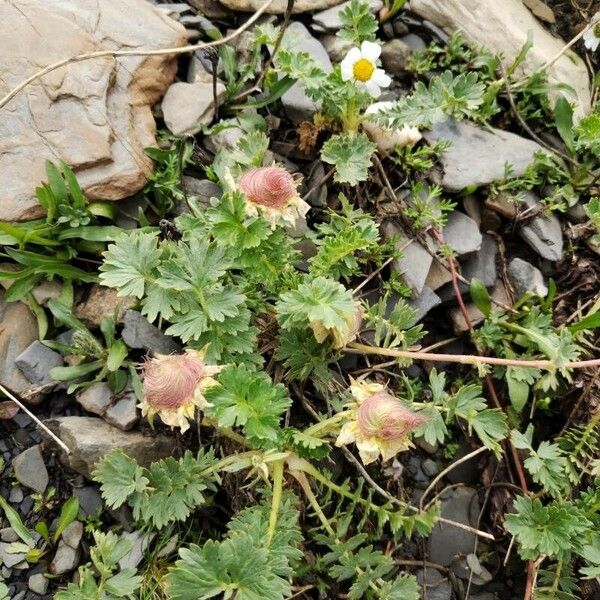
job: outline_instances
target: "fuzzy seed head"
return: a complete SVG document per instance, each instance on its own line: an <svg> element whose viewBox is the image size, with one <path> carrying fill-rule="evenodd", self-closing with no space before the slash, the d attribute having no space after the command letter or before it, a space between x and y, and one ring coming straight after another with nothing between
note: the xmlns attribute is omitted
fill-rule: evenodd
<svg viewBox="0 0 600 600"><path fill-rule="evenodd" d="M196 353L186 352L185 354L175 355L159 355L147 361L143 368L143 390L145 402L152 408L156 410L165 409L176 409L188 403L194 396L196 389L206 370L204 362Z"/></svg>
<svg viewBox="0 0 600 600"><path fill-rule="evenodd" d="M291 174L283 168L278 166L272 166L268 167L262 167L253 169L245 173L239 181L239 188L245 194L249 201L255 204L266 207L279 210L283 209L290 201L298 195L295 182Z"/></svg>
<svg viewBox="0 0 600 600"><path fill-rule="evenodd" d="M410 410L398 399L384 391L380 391L368 397L358 408L357 417L358 426L361 433L365 438L377 438L385 441L403 439L408 433L424 422L423 416Z"/></svg>

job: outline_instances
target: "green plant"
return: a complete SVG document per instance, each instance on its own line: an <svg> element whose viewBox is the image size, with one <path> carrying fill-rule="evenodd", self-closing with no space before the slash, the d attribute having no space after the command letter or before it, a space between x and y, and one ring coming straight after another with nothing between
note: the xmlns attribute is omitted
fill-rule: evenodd
<svg viewBox="0 0 600 600"><path fill-rule="evenodd" d="M101 225L101 219L113 219L115 212L114 205L110 203L89 203L80 188L74 173L64 162L58 167L47 160L46 165L47 182L36 189L37 200L46 213L45 218L21 223L0 222L0 243L4 247L1 256L13 262L15 269L0 271L0 280L11 284L4 297L8 302L26 298L30 304L36 304L30 292L40 281L57 278L65 283L63 293L67 298L71 293L72 282L96 282L96 275L77 265L79 256L83 254L97 255L105 248L105 242L113 240L121 232L120 228L110 225Z"/></svg>
<svg viewBox="0 0 600 600"><path fill-rule="evenodd" d="M65 590L59 592L54 596L58 600L114 600L120 598L133 598L140 585L142 580L141 576L136 575L136 569L132 568L119 569L119 561L130 553L133 545L131 541L120 538L113 532L105 533L96 531L93 535L95 544L90 550L91 564L79 567L79 578L78 583L69 583Z"/></svg>

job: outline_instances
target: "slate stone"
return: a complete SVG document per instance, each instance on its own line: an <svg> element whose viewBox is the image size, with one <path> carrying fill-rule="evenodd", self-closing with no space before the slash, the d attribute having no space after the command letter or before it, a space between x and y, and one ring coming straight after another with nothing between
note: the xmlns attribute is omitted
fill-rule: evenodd
<svg viewBox="0 0 600 600"><path fill-rule="evenodd" d="M322 11L313 14L312 21L315 28L321 31L330 31L337 32L342 28L343 24L340 15L341 12L350 5L350 0L347 1ZM367 0L370 11L374 14L382 8L383 4L382 0Z"/></svg>
<svg viewBox="0 0 600 600"><path fill-rule="evenodd" d="M427 570L419 569L416 574L417 582L422 586L426 584L427 586L427 592L426 596L427 600L452 600L452 588L447 578L445 578L439 571L429 568Z"/></svg>
<svg viewBox="0 0 600 600"><path fill-rule="evenodd" d="M508 265L508 274L517 296L519 297L529 291L541 297L545 297L548 293L548 289L545 283L543 275L539 269L530 263L519 258L513 258Z"/></svg>
<svg viewBox="0 0 600 600"><path fill-rule="evenodd" d="M119 399L116 403L109 407L104 416L106 421L124 431L127 431L133 427L138 420L137 405L137 400L135 395L133 392L129 392Z"/></svg>
<svg viewBox="0 0 600 600"><path fill-rule="evenodd" d="M140 349L162 354L170 354L176 352L180 349L180 345L172 338L160 331L156 326L152 324L138 311L130 310L125 312L124 321L124 327L122 333L122 338L129 348L134 349Z"/></svg>
<svg viewBox="0 0 600 600"><path fill-rule="evenodd" d="M73 570L78 565L80 553L78 549L73 548L68 545L61 539L58 544L57 550L51 563L49 568L50 572L56 575L63 574Z"/></svg>
<svg viewBox="0 0 600 600"><path fill-rule="evenodd" d="M563 255L563 239L561 225L559 220L555 214L542 214L536 216L530 221L520 227L519 233L523 240L541 257L553 262L561 260ZM535 195L529 192L523 192L524 202L528 208L534 208L540 203Z"/></svg>
<svg viewBox="0 0 600 600"><path fill-rule="evenodd" d="M447 222L442 231L445 242L460 256L478 251L481 247L482 241L482 236L479 230L477 223L467 215L459 211L454 211L448 217Z"/></svg>
<svg viewBox="0 0 600 600"><path fill-rule="evenodd" d="M536 143L512 133L497 129L485 130L470 122L449 119L434 125L430 131L423 132L423 136L431 142L443 139L451 142L451 147L440 157L444 172L441 185L448 191L457 192L469 186L479 187L500 180L505 178L505 166L507 162L513 167L512 174L517 177L523 174L533 159L534 153L542 148Z"/></svg>
<svg viewBox="0 0 600 600"><path fill-rule="evenodd" d="M385 240L395 236L399 239L395 247L402 252L402 256L391 263L391 268L400 274L406 283L413 291L418 296L423 290L427 276L433 260L433 258L425 248L418 242L414 240L410 241L399 226L391 221L386 221L381 229Z"/></svg>
<svg viewBox="0 0 600 600"><path fill-rule="evenodd" d="M84 518L88 516L94 516L103 510L103 504L101 495L97 488L93 486L85 486L83 487L73 489L73 496L78 498L79 502L79 514L80 518Z"/></svg>
<svg viewBox="0 0 600 600"><path fill-rule="evenodd" d="M497 269L496 268L496 261L498 250L498 246L496 241L491 235L483 234L481 244L479 251L466 259L461 264L461 271L463 276L468 280L476 278L483 282L486 287L492 287L496 280Z"/></svg>
<svg viewBox="0 0 600 600"><path fill-rule="evenodd" d="M7 568L13 568L24 560L25 554L8 552L8 548L13 544L4 542L0 542L0 562Z"/></svg>
<svg viewBox="0 0 600 600"><path fill-rule="evenodd" d="M87 411L100 416L104 415L104 414L112 402L112 392L107 382L97 382L78 393L76 397L77 402Z"/></svg>
<svg viewBox="0 0 600 600"><path fill-rule="evenodd" d="M13 459L12 464L16 479L23 485L39 493L43 493L49 482L49 476L40 450L40 446L36 445L25 450Z"/></svg>
<svg viewBox="0 0 600 600"><path fill-rule="evenodd" d="M428 554L431 561L448 567L457 555L465 555L473 551L476 535L463 529L446 524L436 523L427 541L429 550ZM479 503L476 490L468 487L461 487L450 491L447 498L443 499L441 503L441 516L447 519L471 526L475 526L479 508Z"/></svg>
<svg viewBox="0 0 600 600"><path fill-rule="evenodd" d="M46 594L48 589L49 581L42 573L38 573L30 576L28 580L28 586L31 591L37 594L42 595Z"/></svg>
<svg viewBox="0 0 600 600"><path fill-rule="evenodd" d="M50 384L55 381L51 377L49 372L52 368L63 366L64 363L62 355L43 344L36 339L15 359L15 363L28 380L34 384L40 386Z"/></svg>
<svg viewBox="0 0 600 600"><path fill-rule="evenodd" d="M441 298L430 288L425 284L420 294L415 298L408 301L408 304L417 311L417 313L413 323L409 324L411 326L419 322L433 309L441 304L442 302Z"/></svg>
<svg viewBox="0 0 600 600"><path fill-rule="evenodd" d="M119 565L121 569L132 568L136 568L141 561L145 552L149 545L155 537L155 533L143 533L137 530L122 534L122 539L126 539L132 543L132 549L124 557L119 560Z"/></svg>

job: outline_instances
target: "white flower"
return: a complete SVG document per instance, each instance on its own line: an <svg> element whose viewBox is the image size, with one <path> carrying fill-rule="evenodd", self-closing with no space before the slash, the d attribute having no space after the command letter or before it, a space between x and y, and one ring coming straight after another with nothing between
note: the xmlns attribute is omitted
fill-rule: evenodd
<svg viewBox="0 0 600 600"><path fill-rule="evenodd" d="M351 49L341 63L341 74L344 81L354 80L359 86L364 86L370 95L375 98L380 97L382 87L388 87L391 82L391 78L385 73L383 69L377 67L377 61L381 53L381 48L378 44L367 41L363 41L360 48L355 47Z"/></svg>
<svg viewBox="0 0 600 600"><path fill-rule="evenodd" d="M600 43L600 12L597 12L592 19L592 24L590 28L584 33L583 38L585 47L592 51L596 51Z"/></svg>
<svg viewBox="0 0 600 600"><path fill-rule="evenodd" d="M387 153L398 147L411 146L421 140L422 136L418 128L410 126L406 124L401 128L386 127L366 119L362 125L365 131L376 145L379 151L383 153ZM365 115L372 115L389 109L394 106L394 102L377 102L370 105L365 111Z"/></svg>

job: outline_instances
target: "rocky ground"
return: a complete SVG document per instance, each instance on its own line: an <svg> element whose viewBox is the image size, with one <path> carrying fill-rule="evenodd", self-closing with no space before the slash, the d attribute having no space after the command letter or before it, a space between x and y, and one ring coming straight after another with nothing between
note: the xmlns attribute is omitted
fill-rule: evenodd
<svg viewBox="0 0 600 600"><path fill-rule="evenodd" d="M212 122L227 91L219 80L214 93L210 57L200 54L116 60L110 58L69 66L68 76L50 77L44 94L36 83L24 93L29 105L16 102L0 110L0 131L11 131L0 161L0 220L10 221L32 218L40 213L32 191L44 178L43 163L35 157L54 153L73 165L88 198L119 200L116 224L125 228L138 226L138 211L147 209L148 200L141 192L153 165L142 149L153 144L156 127L194 140L194 158L181 178L185 193L205 203L220 192L218 185L205 177L203 168L220 148L232 149L244 135L243 116L227 115L230 127L206 136L202 127ZM38 341L38 320L25 303L0 300L0 382L26 401L29 407L72 451L65 457L24 411L0 422L0 492L30 530L43 521L52 527L65 500L72 496L79 499L78 516L37 562L6 549L19 538L7 519L0 515L0 570L13 600L51 599L89 557L90 531L100 522L135 543L122 566L139 566L152 539L133 528L129 509L109 510L89 476L94 464L116 446L144 463L182 452L192 437L173 435L165 426L152 430L141 419L133 389L114 394L105 381L72 394L50 377L50 369L67 364L68 358ZM491 126L448 120L423 133L428 143L446 140L451 145L425 177L459 202L442 231L445 242L454 250L464 280L481 279L495 301L509 305L526 292L545 297L550 277L557 283L558 319L568 319L574 310L597 296L600 279L597 250L578 242L576 226L586 219L577 205L560 215L541 212L539 191L525 192L522 206L480 192L504 176L506 162L513 166L512 176L521 176L541 146L510 116L508 106ZM4 59L0 71L3 92L19 82L28 69L80 52L106 48L171 48L228 33L261 4L256 0L189 0L185 2L132 1L50 3L28 0L25 15L12 2L0 5L0 20L14 23L20 38L1 34ZM439 352L470 353L469 328L457 303L450 274L436 256L436 244L411 237L402 227L380 181L354 189L333 185L315 147L301 151L297 126L313 117L316 105L296 84L266 111L271 129L270 157L303 177L302 192L313 209L308 225L321 218L326 207L336 208L338 190L350 192L359 205L375 193L384 237L399 236L404 255L383 272L385 279L399 276L410 294L409 302L428 333L423 346L444 342ZM522 2L414 0L379 29L383 44L382 62L394 82L380 99L393 101L405 93L415 76L407 70L412 56L434 42L442 47L459 27L468 41L514 59L531 28L536 42L522 72L553 57L599 6L560 0ZM503 565L510 539L500 533L498 546L488 545L468 530L437 524L429 537L404 543L396 555L418 579L428 600L516 600L523 597L523 565L513 552ZM493 482L498 464L480 454L449 471L438 488L442 516L474 528L485 522L496 532L505 497ZM177 352L182 345L142 317L134 300L118 298L112 290L91 283L76 289L74 315L96 332L103 317L117 315L118 334L136 361L149 354ZM328 71L348 49L335 33L339 28L339 3L334 0L298 0L287 32ZM417 441L417 447L394 460L385 473L399 481L407 498L416 503L437 475L452 462L473 451L466 437L457 439L452 450ZM567 82L579 93L576 111L587 112L591 104L588 64L564 57L553 64L548 77ZM60 286L45 281L32 292L41 307L60 294ZM248 58L251 33L245 32L231 43L238 61ZM21 43L61 30L60 41L52 47ZM405 193L401 169L389 163L390 178L400 198ZM286 2L277 0L261 22L280 22ZM364 364L354 354L343 361L344 373L357 375ZM74 335L70 327L51 328L54 341L65 342ZM485 318L474 304L466 303L472 326ZM424 376L432 365L412 366L411 376ZM576 376L574 390L590 384L587 376ZM382 0L370 0L373 14L384 8ZM441 366L452 375L458 371L449 364ZM25 45L29 55L17 61ZM217 71L224 80L222 60ZM59 106L68 95L69 107ZM589 66L597 64L588 53Z"/></svg>

